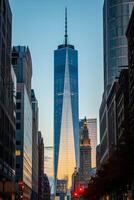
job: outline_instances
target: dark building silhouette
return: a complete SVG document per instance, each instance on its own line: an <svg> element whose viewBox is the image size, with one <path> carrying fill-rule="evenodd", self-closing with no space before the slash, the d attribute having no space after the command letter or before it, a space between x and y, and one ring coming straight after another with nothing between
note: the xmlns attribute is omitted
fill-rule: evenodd
<svg viewBox="0 0 134 200"><path fill-rule="evenodd" d="M126 142L126 137L128 137L129 131L129 90L128 73L128 69L123 69L121 72L119 79L119 86L118 91L116 97L116 126L117 140L117 144L119 151L121 150L123 146L127 145Z"/></svg>
<svg viewBox="0 0 134 200"><path fill-rule="evenodd" d="M134 8L129 22L128 27L126 34L128 41L128 53L129 71L128 75L129 79L129 150L129 155L131 155L131 157L129 157L129 166L130 178L134 180L134 175L133 171L134 165L134 150L133 152L134 146ZM133 197L134 199L134 194Z"/></svg>
<svg viewBox="0 0 134 200"><path fill-rule="evenodd" d="M99 170L101 166L100 163L100 155L101 157L100 152L100 145L101 144L97 145L96 150L96 170Z"/></svg>
<svg viewBox="0 0 134 200"><path fill-rule="evenodd" d="M38 198L38 150L37 152L38 146L38 102L35 95L33 88L31 91L31 95L32 111L32 200L37 200Z"/></svg>
<svg viewBox="0 0 134 200"><path fill-rule="evenodd" d="M110 89L108 94L107 103L107 114L108 126L108 130L107 128L108 132L108 156L109 158L112 154L117 145L117 133L116 122L117 124L116 119L116 97L118 90L119 86L118 82L114 82L114 83Z"/></svg>
<svg viewBox="0 0 134 200"><path fill-rule="evenodd" d="M128 42L128 52L129 68L129 99L130 115L130 133L133 134L134 132L134 10L133 10L131 18L128 26L127 32L126 36L127 34Z"/></svg>
<svg viewBox="0 0 134 200"><path fill-rule="evenodd" d="M0 197L2 197L2 188L4 183L4 189L7 190L7 181L8 183L13 185L15 180L15 137L16 125L15 127L16 119L15 111L16 103L15 99L16 93L16 81L14 71L12 67L11 66L11 47L12 25L12 15L10 7L9 2L8 0L0 0ZM5 197L7 198L11 198L9 193L11 193L8 191Z"/></svg>
<svg viewBox="0 0 134 200"><path fill-rule="evenodd" d="M51 195L51 191L50 184L48 178L46 174L45 173L43 179L44 193L43 191L44 200L50 200Z"/></svg>
<svg viewBox="0 0 134 200"><path fill-rule="evenodd" d="M44 185L43 181L44 177L44 143L42 135L40 131L38 133L38 199L40 200L44 200L44 195L43 197L44 191Z"/></svg>

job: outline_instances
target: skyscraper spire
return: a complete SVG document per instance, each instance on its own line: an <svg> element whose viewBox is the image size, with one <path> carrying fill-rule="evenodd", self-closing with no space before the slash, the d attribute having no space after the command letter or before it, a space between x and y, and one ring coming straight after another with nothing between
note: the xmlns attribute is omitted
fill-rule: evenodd
<svg viewBox="0 0 134 200"><path fill-rule="evenodd" d="M65 9L65 46L67 46L68 40L67 27L67 6Z"/></svg>

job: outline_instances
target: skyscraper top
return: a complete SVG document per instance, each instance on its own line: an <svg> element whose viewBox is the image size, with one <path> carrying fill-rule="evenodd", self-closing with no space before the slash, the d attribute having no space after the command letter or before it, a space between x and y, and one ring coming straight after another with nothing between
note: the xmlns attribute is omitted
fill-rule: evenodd
<svg viewBox="0 0 134 200"><path fill-rule="evenodd" d="M64 43L58 46L58 49L69 47L68 48L74 49L74 46L69 44L68 43L68 39L67 26L67 7L65 7L65 32L64 39L65 39Z"/></svg>
<svg viewBox="0 0 134 200"><path fill-rule="evenodd" d="M65 9L65 46L67 46L68 40L67 27L67 6Z"/></svg>

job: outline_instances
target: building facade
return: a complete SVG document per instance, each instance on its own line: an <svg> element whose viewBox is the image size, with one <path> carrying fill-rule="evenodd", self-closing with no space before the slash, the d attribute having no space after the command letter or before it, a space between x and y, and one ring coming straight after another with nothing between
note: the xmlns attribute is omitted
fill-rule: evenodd
<svg viewBox="0 0 134 200"><path fill-rule="evenodd" d="M50 200L51 198L51 190L49 180L46 174L44 174L43 181L44 188L44 192L43 196L44 194L44 199L46 200Z"/></svg>
<svg viewBox="0 0 134 200"><path fill-rule="evenodd" d="M129 91L129 141L129 152L131 156L130 158L129 156L129 171L131 180L133 180L132 188L133 186L134 188L134 175L133 171L134 165L134 155L133 151L134 145L134 8L129 22L129 23L126 35L127 36L128 44L128 60L129 64L128 73ZM134 192L133 194L133 199L134 197Z"/></svg>
<svg viewBox="0 0 134 200"><path fill-rule="evenodd" d="M53 146L45 146L44 151L45 151L44 155L45 153L44 158L44 164L45 162L44 166L44 170L48 177L51 189L51 194L55 193L54 192L54 167L53 163L54 165L53 158L53 153L54 155L53 150L54 149Z"/></svg>
<svg viewBox="0 0 134 200"><path fill-rule="evenodd" d="M101 144L97 145L96 150L96 171L100 169L101 165L100 164L100 145Z"/></svg>
<svg viewBox="0 0 134 200"><path fill-rule="evenodd" d="M62 180L67 179L67 188L69 189L71 186L71 182L72 176L74 169L79 163L79 132L78 109L78 53L75 49L73 45L69 45L67 39L68 41L67 30L67 14L66 17L66 23L65 40L65 44L59 45L57 50L55 50L54 55L54 173L55 179Z"/></svg>
<svg viewBox="0 0 134 200"><path fill-rule="evenodd" d="M40 200L44 200L44 195L43 197L44 193L44 182L43 184L44 176L44 143L42 135L42 134L39 130L38 135L38 199Z"/></svg>
<svg viewBox="0 0 134 200"><path fill-rule="evenodd" d="M107 102L108 94L110 89L113 85L114 81L117 81L119 78L121 70L125 68L128 68L128 52L127 48L128 48L127 40L125 35L128 23L134 4L134 0L126 0L118 1L120 0L114 1L106 0L104 1L103 12L103 44L104 60L104 91L102 100L99 112L100 124L100 155L101 157L100 162L102 163L106 161L109 155L108 154L108 147L109 143L108 138L108 119Z"/></svg>
<svg viewBox="0 0 134 200"><path fill-rule="evenodd" d="M35 95L33 88L31 91L31 95L32 111L32 200L37 200L38 198L38 149L37 151L38 147L38 102Z"/></svg>
<svg viewBox="0 0 134 200"><path fill-rule="evenodd" d="M24 185L24 189L22 193L23 197L24 198L31 199L32 187L32 134L32 117L31 96L31 90L28 89L31 87L32 67L31 56L28 47L20 46L15 46L17 47L13 47L12 54L12 64L16 74L17 79L17 83L16 112L16 181L18 184L22 181Z"/></svg>
<svg viewBox="0 0 134 200"><path fill-rule="evenodd" d="M81 180L81 181L85 187L87 187L90 177L89 171L91 170L91 146L90 142L89 135L88 127L86 119L85 120L83 124L83 129L81 130L80 139L80 165L79 172Z"/></svg>
<svg viewBox="0 0 134 200"><path fill-rule="evenodd" d="M128 69L123 69L121 72L119 79L119 86L118 91L116 97L116 120L117 144L119 150L119 152L121 148L126 145L127 147L126 140L127 136L129 133L129 99L129 88L128 73Z"/></svg>
<svg viewBox="0 0 134 200"><path fill-rule="evenodd" d="M134 23L134 9L128 26L127 32L126 36L127 34L128 44L128 52L129 68L129 98L130 114L130 131L132 135L134 132L134 82L133 84L134 76L134 52L133 48L134 42L134 29L133 31Z"/></svg>
<svg viewBox="0 0 134 200"><path fill-rule="evenodd" d="M5 197L3 196L2 195L2 188L3 184L5 185L4 189L9 191L6 194L5 198L10 198L11 198L11 191L6 187L7 183L13 185L15 180L15 139L16 125L15 127L16 120L16 116L15 112L16 102L14 96L15 98L16 93L15 88L16 90L16 82L14 74L14 71L11 66L11 43L12 37L11 39L12 33L12 15L10 7L9 2L8 0L1 0L0 3L0 198Z"/></svg>
<svg viewBox="0 0 134 200"><path fill-rule="evenodd" d="M110 88L107 100L107 111L108 115L107 113L108 121L108 151L109 157L112 156L114 151L117 146L117 122L116 117L117 119L116 112L116 97L119 87L119 83L117 82L115 82L111 88Z"/></svg>
<svg viewBox="0 0 134 200"><path fill-rule="evenodd" d="M97 138L97 119L93 119L87 118L89 119L86 119L87 126L89 134L89 137L91 145L91 167L94 168L96 167L96 154ZM84 119L80 119L79 122L79 129L81 134L81 129L83 129L84 121L85 121Z"/></svg>
<svg viewBox="0 0 134 200"><path fill-rule="evenodd" d="M104 43L104 90L109 89L109 88L112 84L119 76L122 69L128 67L128 52L127 48L128 48L126 36L125 35L128 23L134 4L134 0L121 0L123 1L118 0L116 1L106 0L104 1L103 14L103 33L104 35L103 39Z"/></svg>
<svg viewBox="0 0 134 200"><path fill-rule="evenodd" d="M99 115L100 129L100 161L101 163L105 162L108 158L108 120L107 105L107 99L106 90L103 94L102 101L99 111Z"/></svg>

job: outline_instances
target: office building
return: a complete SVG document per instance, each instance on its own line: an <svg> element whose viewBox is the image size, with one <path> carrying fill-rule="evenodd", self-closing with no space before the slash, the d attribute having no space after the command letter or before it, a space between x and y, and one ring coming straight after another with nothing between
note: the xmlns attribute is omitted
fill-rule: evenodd
<svg viewBox="0 0 134 200"><path fill-rule="evenodd" d="M96 154L97 138L97 119L87 118L89 119L86 119L87 126L89 134L89 137L91 145L91 167L94 168L96 167ZM84 119L80 119L79 122L79 129L81 134L81 129L83 129L84 121L85 121Z"/></svg>
<svg viewBox="0 0 134 200"><path fill-rule="evenodd" d="M39 130L38 133L38 199L40 200L44 200L44 143L42 134Z"/></svg>
<svg viewBox="0 0 134 200"><path fill-rule="evenodd" d="M103 44L104 60L104 91L102 100L99 113L100 121L100 152L101 158L100 162L102 163L106 161L108 159L109 153L108 127L108 118L107 103L108 94L110 89L113 85L114 81L118 81L120 74L121 70L125 68L128 68L128 49L127 40L125 35L128 23L134 4L134 0L127 0L118 1L120 0L114 1L106 0L104 1L103 14L103 40L104 46Z"/></svg>
<svg viewBox="0 0 134 200"><path fill-rule="evenodd" d="M53 158L53 148L54 150L53 146L45 146L44 149L44 153L45 151L44 156L44 172L47 174L49 181L51 189L51 193L54 193L54 170L53 163L54 165Z"/></svg>
<svg viewBox="0 0 134 200"><path fill-rule="evenodd" d="M115 80L117 78L118 78L122 69L128 67L128 50L127 39L125 35L129 19L131 15L132 9L134 5L134 0L124 0L120 1L118 0L116 1L106 0L104 1L103 14L103 31L104 51L104 90L108 89L112 84Z"/></svg>
<svg viewBox="0 0 134 200"><path fill-rule="evenodd" d="M10 185L14 185L14 189L12 191L16 192L15 191L15 187L14 183L15 179L15 133L16 129L15 125L16 121L16 116L15 112L16 102L15 98L16 94L16 80L15 76L14 71L11 66L11 43L12 37L11 39L12 31L12 15L10 7L9 2L8 0L1 0L0 3L0 198L13 198L10 196L12 196L11 192L7 186L7 182L9 186ZM3 188L7 191L5 195L2 193Z"/></svg>
<svg viewBox="0 0 134 200"><path fill-rule="evenodd" d="M101 166L100 165L100 145L101 144L97 145L96 150L96 170L99 170Z"/></svg>
<svg viewBox="0 0 134 200"><path fill-rule="evenodd" d="M121 151L123 146L127 146L127 138L129 134L129 115L129 90L128 73L128 69L123 69L121 72L119 79L119 86L118 91L116 95L116 119L117 123L116 124L117 140L118 150Z"/></svg>
<svg viewBox="0 0 134 200"><path fill-rule="evenodd" d="M134 175L133 171L134 165L134 155L133 151L134 145L134 8L129 22L128 27L126 34L128 42L128 60L129 64L128 71L129 91L129 135L128 139L129 143L129 156L130 154L129 161L129 178L134 181ZM133 197L134 199L134 195L133 190L132 191ZM133 189L134 185L133 183L132 185L132 189Z"/></svg>
<svg viewBox="0 0 134 200"><path fill-rule="evenodd" d="M31 199L32 187L32 117L31 96L31 89L29 90L31 86L32 68L31 56L28 47L22 46L15 46L17 47L13 47L12 54L12 64L16 74L17 80L17 95L16 100L17 98L16 107L16 181L17 183L22 182L23 182L24 186L23 194L23 198Z"/></svg>
<svg viewBox="0 0 134 200"><path fill-rule="evenodd" d="M37 151L38 147L38 102L36 98L34 90L32 88L31 92L31 96L32 110L32 200L37 200L38 198L38 149Z"/></svg>
<svg viewBox="0 0 134 200"><path fill-rule="evenodd" d="M134 29L133 31L134 25L134 9L132 15L133 16L131 16L128 27L127 32L128 46L128 52L129 68L129 103L130 109L129 107L130 111L130 133L133 134L134 132L134 82L133 84L134 76Z"/></svg>
<svg viewBox="0 0 134 200"><path fill-rule="evenodd" d="M44 174L43 181L44 191L43 196L44 194L44 199L46 200L50 200L51 198L51 190L49 180L46 174Z"/></svg>
<svg viewBox="0 0 134 200"><path fill-rule="evenodd" d="M65 183L67 183L67 188L70 189L72 176L74 169L79 163L79 135L78 100L78 53L75 49L73 45L68 44L67 25L67 11L66 9L65 26L65 40L64 44L58 46L58 49L54 51L54 173L55 179Z"/></svg>
<svg viewBox="0 0 134 200"><path fill-rule="evenodd" d="M108 125L108 152L109 156L113 155L114 150L115 151L117 144L117 125L116 114L117 116L116 109L116 96L118 92L119 87L119 83L118 82L114 82L113 86L110 89L109 94L107 100L107 109Z"/></svg>

